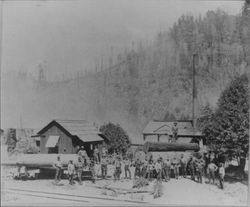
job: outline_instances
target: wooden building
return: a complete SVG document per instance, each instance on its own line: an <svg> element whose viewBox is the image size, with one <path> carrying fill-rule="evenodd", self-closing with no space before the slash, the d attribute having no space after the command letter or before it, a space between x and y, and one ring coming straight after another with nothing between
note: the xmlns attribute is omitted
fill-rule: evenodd
<svg viewBox="0 0 250 207"><path fill-rule="evenodd" d="M180 143L199 143L200 147L202 148L205 146L203 145L205 140L203 135L197 130L193 128L192 120L188 120L182 121L184 120L180 121L165 122L159 121L150 121L147 125L143 131L143 138L144 142L170 142L171 139L173 135L172 132L172 128L175 122L177 122L178 132L178 137L177 142Z"/></svg>
<svg viewBox="0 0 250 207"><path fill-rule="evenodd" d="M77 153L80 146L84 146L85 149L89 156L92 156L94 148L97 146L101 152L101 144L107 143L108 139L93 125L89 124L86 120L53 120L38 132L36 137L40 137L40 143L38 144L40 148L40 153L50 153L71 154Z"/></svg>

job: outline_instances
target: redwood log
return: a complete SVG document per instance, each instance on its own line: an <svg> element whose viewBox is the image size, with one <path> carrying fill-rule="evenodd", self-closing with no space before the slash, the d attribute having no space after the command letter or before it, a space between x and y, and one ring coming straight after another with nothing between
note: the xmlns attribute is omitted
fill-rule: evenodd
<svg viewBox="0 0 250 207"><path fill-rule="evenodd" d="M53 168L53 165L56 161L58 156L60 155L61 160L63 167L66 167L69 162L69 160L73 160L73 163L76 163L78 159L78 155L76 154L22 154L24 155L20 155L16 161L16 164L19 165L23 165L27 167L28 168Z"/></svg>
<svg viewBox="0 0 250 207"><path fill-rule="evenodd" d="M146 153L149 152L153 152L153 151L157 152L168 151L185 151L189 150L194 151L199 151L200 148L198 144L194 143L166 143L150 142L146 142L144 145L144 150Z"/></svg>

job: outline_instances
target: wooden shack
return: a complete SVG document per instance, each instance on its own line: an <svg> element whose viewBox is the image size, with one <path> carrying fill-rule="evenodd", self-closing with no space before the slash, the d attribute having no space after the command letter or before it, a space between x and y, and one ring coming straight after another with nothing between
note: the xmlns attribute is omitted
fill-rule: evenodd
<svg viewBox="0 0 250 207"><path fill-rule="evenodd" d="M143 131L143 138L144 142L155 142L162 143L171 142L172 136L173 136L172 132L172 128L175 122L177 123L178 130L178 134L177 143L198 143L201 148L203 148L203 144L205 143L205 139L203 135L198 130L193 128L193 125L192 120L181 120L177 121L170 121L166 122L160 121L150 121L147 125Z"/></svg>
<svg viewBox="0 0 250 207"><path fill-rule="evenodd" d="M40 153L47 153L58 154L56 153L65 154L73 154L78 152L80 146L84 146L86 151L89 156L92 156L94 148L97 146L100 150L100 146L104 143L108 143L108 139L93 125L84 120L53 120L38 132L36 137L40 137L40 143L39 145L40 149Z"/></svg>

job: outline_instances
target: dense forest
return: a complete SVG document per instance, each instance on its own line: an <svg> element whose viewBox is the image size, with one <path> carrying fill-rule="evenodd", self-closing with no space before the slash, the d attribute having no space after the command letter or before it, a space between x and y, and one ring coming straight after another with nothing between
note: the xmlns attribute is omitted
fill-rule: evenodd
<svg viewBox="0 0 250 207"><path fill-rule="evenodd" d="M203 16L196 17L189 15L183 15L168 31L160 31L152 42L142 42L134 43L122 52L109 59L107 64L96 63L95 73L90 73L83 76L76 74L74 79L50 83L45 80L35 81L24 75L18 76L19 82L15 80L16 89L8 90L14 83L5 78L5 90L2 95L7 99L3 102L3 108L6 108L6 114L10 113L10 104L18 100L21 108L17 110L17 106L12 108L13 111L22 111L22 115L25 119L40 120L62 117L71 118L92 119L97 120L101 123L110 121L118 123L132 134L139 134L147 122L153 119L159 120L184 119L191 117L192 103L192 60L193 54L197 54L196 66L198 109L198 115L200 115L203 107L208 105L214 107L220 94L231 80L249 70L250 58L250 23L249 4L245 3L241 14L237 16L230 15L220 10L216 11L209 11ZM26 89L24 83L30 83Z"/></svg>

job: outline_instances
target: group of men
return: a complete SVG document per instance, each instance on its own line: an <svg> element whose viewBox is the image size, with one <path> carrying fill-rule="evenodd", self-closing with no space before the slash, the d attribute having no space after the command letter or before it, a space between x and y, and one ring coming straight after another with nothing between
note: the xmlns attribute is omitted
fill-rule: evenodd
<svg viewBox="0 0 250 207"><path fill-rule="evenodd" d="M69 183L73 185L73 180L74 174L77 174L78 179L80 184L82 184L82 175L84 167L88 166L93 178L95 177L95 165L100 163L101 171L101 175L103 179L107 178L108 165L110 164L114 166L114 170L113 175L115 181L121 179L122 170L124 169L125 179L131 179L131 167L134 166L135 168L134 174L134 178L138 178L143 177L151 181L153 178L157 178L157 180L162 180L166 182L170 180L172 174L175 179L179 179L180 173L185 179L188 173L192 180L202 183L203 176L206 175L210 184L211 182L215 183L215 178L218 173L219 183L220 181L220 187L223 189L224 178L225 174L225 169L222 163L218 163L215 159L211 159L211 156L205 154L204 157L201 155L197 157L191 156L188 160L182 153L180 159L175 156L171 159L168 157L164 159L161 157L156 160L151 157L142 161L139 158L133 162L127 156L123 159L121 155L117 154L109 155L106 153L103 154L101 158L97 158L95 152L93 158L90 159L82 146L78 153L78 160L75 164L71 159L69 162L67 167L69 178ZM57 161L54 165L56 169L56 173L55 180L60 182L62 171L62 164L59 156Z"/></svg>
<svg viewBox="0 0 250 207"><path fill-rule="evenodd" d="M148 161L147 158L143 161L140 161L138 158L135 162L135 177L142 177L146 178L150 180L156 177L160 179L160 178L166 181L166 182L170 180L171 176L171 173L173 170L174 178L178 179L179 177L179 172L181 168L181 170L183 177L186 177L186 169L187 165L186 158L185 160L183 153L180 160L175 157L174 156L171 160L168 156L165 160L161 157L154 161L151 157Z"/></svg>
<svg viewBox="0 0 250 207"><path fill-rule="evenodd" d="M67 168L69 183L71 185L75 184L74 183L73 178L74 180L74 175L76 174L79 181L79 184L82 184L82 174L85 167L88 167L92 177L93 179L95 176L95 172L94 168L95 164L94 158L89 158L83 146L82 146L78 152L78 159L76 163L73 163L73 160L69 160L69 162L67 166ZM60 182L62 174L63 168L63 167L60 155L59 157L58 155L57 160L54 164L55 170L56 168L55 181L56 183Z"/></svg>
<svg viewBox="0 0 250 207"><path fill-rule="evenodd" d="M208 179L208 183L211 183L211 179L215 184L216 173L218 177L221 189L223 189L223 187L225 172L224 163L217 163L215 159L208 158L205 153L204 160L201 155L197 157L191 156L187 160L182 153L180 158L174 157L172 159L168 158L164 159L161 157L156 160L150 159L142 162L138 159L136 160L135 165L135 177L142 177L146 178L150 180L153 178L157 178L158 180L162 180L166 182L170 180L172 173L174 178L178 179L181 173L184 178L189 174L192 180L202 183L204 174Z"/></svg>

